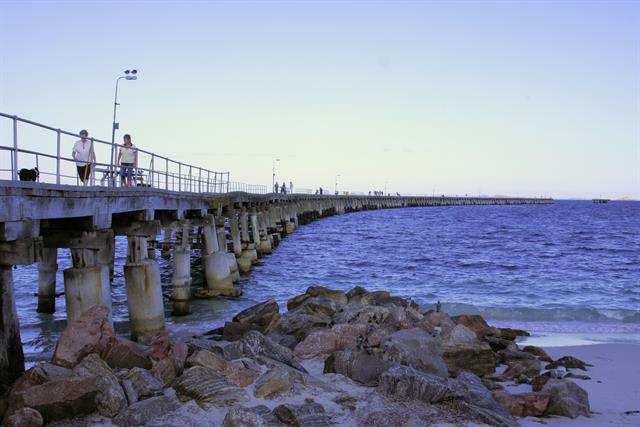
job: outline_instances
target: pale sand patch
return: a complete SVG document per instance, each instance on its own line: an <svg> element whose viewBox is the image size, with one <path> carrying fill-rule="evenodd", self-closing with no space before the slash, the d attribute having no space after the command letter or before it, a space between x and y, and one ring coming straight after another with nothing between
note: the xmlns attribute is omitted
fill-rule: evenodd
<svg viewBox="0 0 640 427"><path fill-rule="evenodd" d="M559 347L546 347L545 350L555 359L568 355L573 356L593 365L585 372L578 369L572 369L573 373L590 375L591 380L572 380L588 392L591 410L594 414L590 418L582 417L573 420L559 417L538 419L531 417L518 420L524 427L539 427L543 425L555 427L578 427L623 426L640 426L640 414L624 415L625 411L640 411L640 345L630 344L596 344L590 345Z"/></svg>

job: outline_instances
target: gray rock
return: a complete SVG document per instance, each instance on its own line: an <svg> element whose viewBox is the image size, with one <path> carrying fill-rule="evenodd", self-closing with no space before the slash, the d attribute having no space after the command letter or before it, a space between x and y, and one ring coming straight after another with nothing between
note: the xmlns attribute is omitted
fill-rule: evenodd
<svg viewBox="0 0 640 427"><path fill-rule="evenodd" d="M336 323L362 323L380 325L385 322L390 313L389 308L380 306L364 305L353 303L349 303L343 307L341 311L335 314L333 318Z"/></svg>
<svg viewBox="0 0 640 427"><path fill-rule="evenodd" d="M181 404L177 399L165 396L158 396L135 403L128 408L114 419L115 424L123 427L147 425L153 419L164 415L180 408Z"/></svg>
<svg viewBox="0 0 640 427"><path fill-rule="evenodd" d="M469 372L461 372L454 381L466 389L467 393L461 399L475 407L474 413L479 420L493 426L498 426L517 427L518 423L506 409L496 402L491 393L485 386L480 378L474 374Z"/></svg>
<svg viewBox="0 0 640 427"><path fill-rule="evenodd" d="M230 409L223 421L222 427L269 427L282 425L272 413L269 408L263 405L260 405L255 407L249 408L238 407Z"/></svg>
<svg viewBox="0 0 640 427"><path fill-rule="evenodd" d="M163 385L159 379L154 376L151 372L145 369L137 367L134 367L124 376L123 381L129 381L139 401L155 396L162 395Z"/></svg>
<svg viewBox="0 0 640 427"><path fill-rule="evenodd" d="M381 375L378 387L378 391L386 395L401 399L408 399L420 401L427 403L435 403L453 399L458 399L462 398L467 394L467 390L458 383L454 382L449 383L447 380L439 376L420 371L407 366L394 366Z"/></svg>
<svg viewBox="0 0 640 427"><path fill-rule="evenodd" d="M332 316L344 305L327 298L317 297L310 297L300 304L300 306L305 312L311 315Z"/></svg>
<svg viewBox="0 0 640 427"><path fill-rule="evenodd" d="M261 333L275 321L278 321L279 317L279 307L275 299L270 299L266 301L253 306L240 312L233 318L233 322L246 323L254 325L260 328Z"/></svg>
<svg viewBox="0 0 640 427"><path fill-rule="evenodd" d="M26 407L17 411L7 418L5 426L8 427L41 427L44 422L42 415L36 410L31 408Z"/></svg>
<svg viewBox="0 0 640 427"><path fill-rule="evenodd" d="M406 365L443 378L447 378L447 368L442 357L443 353L441 344L438 338L433 337L420 328L411 328L413 329L400 330L392 334L384 343L382 356L383 360Z"/></svg>
<svg viewBox="0 0 640 427"><path fill-rule="evenodd" d="M255 358L258 356L263 356L285 364L306 373L306 370L299 363L294 360L292 351L286 347L276 343L275 342L256 331L250 331L240 342L240 350L243 357Z"/></svg>
<svg viewBox="0 0 640 427"><path fill-rule="evenodd" d="M194 352L187 360L186 367L196 366L200 366L204 367L209 368L217 372L222 373L226 370L227 366L227 362L224 357L207 350L201 349Z"/></svg>
<svg viewBox="0 0 640 427"><path fill-rule="evenodd" d="M147 423L145 427L214 427L219 425L210 415L197 405L199 404L192 400L181 405L179 408L165 414L157 417Z"/></svg>
<svg viewBox="0 0 640 427"><path fill-rule="evenodd" d="M560 366L563 366L568 369L580 369L586 371L588 366L593 366L586 363L581 360L571 356L564 356L546 366L546 369L555 369Z"/></svg>
<svg viewBox="0 0 640 427"><path fill-rule="evenodd" d="M544 415L552 415L565 416L571 418L575 418L581 415L588 417L590 414L590 407L587 392L576 384L571 381L558 379L549 379L542 389L542 393L550 395L550 399Z"/></svg>
<svg viewBox="0 0 640 427"><path fill-rule="evenodd" d="M325 360L324 369L324 373L337 373L345 376L361 384L374 387L378 385L381 374L395 364L393 362L385 361L375 356L357 351L339 351L333 353Z"/></svg>
<svg viewBox="0 0 640 427"><path fill-rule="evenodd" d="M302 341L310 332L312 330L316 328L324 328L329 326L332 322L331 317L323 315L313 315L308 313L302 308L298 308L291 311L289 311L282 316L281 321L275 331L276 332L288 335L293 335L298 341Z"/></svg>
<svg viewBox="0 0 640 427"><path fill-rule="evenodd" d="M109 417L114 417L128 405L127 399L118 379L112 371L107 363L100 358L97 354L93 353L87 356L77 365L73 368L72 372L74 376L83 377L96 377L96 384L99 391L96 397L96 401L98 412L102 415Z"/></svg>
<svg viewBox="0 0 640 427"><path fill-rule="evenodd" d="M283 404L274 408L273 413L278 420L287 426L300 427L324 427L334 424L326 413L323 406L314 402L307 402L301 405Z"/></svg>
<svg viewBox="0 0 640 427"><path fill-rule="evenodd" d="M494 372L497 360L490 346L485 342L481 342L477 337L476 333L462 324L455 325L455 327L443 334L444 360L448 369L449 375L454 376L463 371L468 371L478 375L486 375Z"/></svg>
<svg viewBox="0 0 640 427"><path fill-rule="evenodd" d="M191 399L195 399L201 406L205 407L210 405L219 406L225 406L234 405L249 400L249 397L244 389L233 385L227 382L223 376L208 368L196 366L186 370L181 377L177 378L174 383L174 387L179 398L184 401Z"/></svg>

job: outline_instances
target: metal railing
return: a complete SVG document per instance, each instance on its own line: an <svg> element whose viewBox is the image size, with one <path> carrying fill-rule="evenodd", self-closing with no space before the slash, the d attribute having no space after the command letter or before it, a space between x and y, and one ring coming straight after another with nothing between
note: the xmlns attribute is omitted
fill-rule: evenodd
<svg viewBox="0 0 640 427"><path fill-rule="evenodd" d="M55 128L33 121L0 112L0 123L0 179L19 180L19 172L22 168L26 169L39 168L39 182L83 186L77 173L75 160L71 156L72 149L76 140L80 138L79 134ZM136 147L137 163L134 173L135 185L171 191L202 193L223 193L231 191L242 191L263 194L267 192L267 186L230 182L230 172L219 172L188 164ZM118 158L112 154L123 146L95 138L87 138L92 145L92 150L96 158L90 173L88 184L115 187L120 181L116 164ZM48 150L43 151L39 148L28 146L36 140L41 148L44 141ZM10 133L11 145L4 145L6 131ZM6 167L5 160L8 156L10 167ZM109 159L108 163L99 160ZM68 157L62 153L69 153Z"/></svg>

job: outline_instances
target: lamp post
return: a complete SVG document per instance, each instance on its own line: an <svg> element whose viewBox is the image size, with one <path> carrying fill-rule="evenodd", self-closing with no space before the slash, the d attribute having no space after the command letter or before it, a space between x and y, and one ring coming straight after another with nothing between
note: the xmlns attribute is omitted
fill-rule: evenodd
<svg viewBox="0 0 640 427"><path fill-rule="evenodd" d="M337 174L335 178L335 182L334 193L336 195L338 195L338 189L337 191L338 182L338 178L342 175L338 174Z"/></svg>
<svg viewBox="0 0 640 427"><path fill-rule="evenodd" d="M127 69L122 76L118 77L116 81L114 101L113 118L112 132L111 145L111 172L115 174L115 133L118 128L119 130L119 125L116 121L117 106L119 105L117 101L118 91L118 84L121 79L130 80L137 80L137 69L133 69L131 70ZM115 178L112 183L115 187Z"/></svg>
<svg viewBox="0 0 640 427"><path fill-rule="evenodd" d="M278 159L274 159L272 163L272 189L274 192L278 192L277 191L275 188L275 175L276 177L275 170L275 163L280 161L279 157Z"/></svg>

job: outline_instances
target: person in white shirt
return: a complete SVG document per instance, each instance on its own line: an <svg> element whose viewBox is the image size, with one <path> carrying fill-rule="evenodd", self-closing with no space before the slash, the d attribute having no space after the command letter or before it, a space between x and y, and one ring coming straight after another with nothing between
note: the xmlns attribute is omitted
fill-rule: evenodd
<svg viewBox="0 0 640 427"><path fill-rule="evenodd" d="M92 164L97 163L92 141L88 141L88 131L83 129L79 134L81 138L74 145L72 152L72 156L76 163L78 176L86 187L91 175Z"/></svg>
<svg viewBox="0 0 640 427"><path fill-rule="evenodd" d="M123 136L124 144L119 150L118 158L116 163L120 165L120 169L121 185L131 187L133 183L134 168L137 168L137 151L135 147L131 142L131 137L128 133Z"/></svg>

